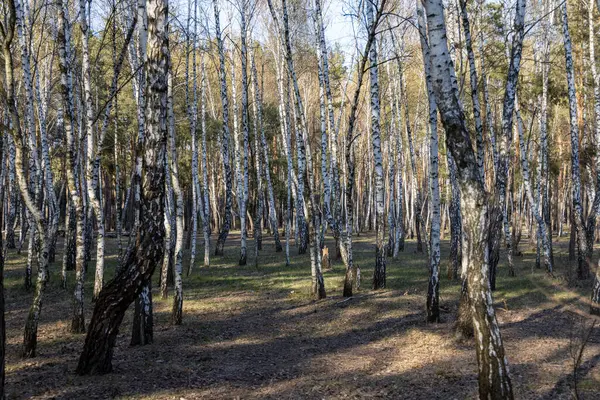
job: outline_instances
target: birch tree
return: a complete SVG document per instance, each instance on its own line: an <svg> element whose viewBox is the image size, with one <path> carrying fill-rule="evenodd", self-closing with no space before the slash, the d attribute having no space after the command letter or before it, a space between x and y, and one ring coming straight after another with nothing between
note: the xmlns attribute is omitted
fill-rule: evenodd
<svg viewBox="0 0 600 400"><path fill-rule="evenodd" d="M487 223L487 196L482 179L478 171L475 154L466 124L462 106L459 99L457 82L453 64L448 49L443 6L441 0L425 0L424 4L427 17L427 29L430 46L430 65L434 92L441 120L446 131L446 146L456 161L458 178L461 190L461 203L464 221L463 254L463 265L467 268L468 293L475 332L479 377L479 398L500 399L513 399L512 385L510 379L501 336L495 314L488 278L486 229Z"/></svg>
<svg viewBox="0 0 600 400"><path fill-rule="evenodd" d="M507 76L503 103L502 126L502 135L500 139L500 146L498 154L498 167L496 177L496 183L497 207L501 210L508 260L509 276L515 276L512 256L513 252L512 247L512 239L507 207L507 190L509 169L510 149L510 145L512 142L513 122L513 118L518 80L521 64L522 46L525 33L524 29L525 11L526 4L525 0L518 0L516 4L514 23L514 32L509 60L509 66ZM499 252L499 235L496 235L497 239L492 244L493 252ZM492 264L492 276L495 276L495 271L496 267ZM494 288L494 282L492 282L492 288ZM493 227L492 230L498 230Z"/></svg>
<svg viewBox="0 0 600 400"><path fill-rule="evenodd" d="M318 300L326 297L324 282L321 269L321 247L319 243L320 217L318 208L316 204L314 191L315 185L312 167L312 155L310 151L310 142L306 139L307 127L303 104L297 79L292 56L292 48L289 29L287 5L286 0L282 0L282 24L279 23L279 19L273 5L272 0L268 0L269 9L282 39L287 70L294 95L294 108L295 112L298 160L298 197L303 199L303 189L304 169L306 173L306 179L310 211L310 239L309 237L312 281L312 294ZM298 230L306 232L306 227L299 225ZM301 241L300 251L304 247Z"/></svg>
<svg viewBox="0 0 600 400"><path fill-rule="evenodd" d="M230 139L229 122L229 110L225 58L225 51L223 41L221 35L219 9L217 0L213 0L213 4L215 19L215 35L217 43L219 58L220 92L222 109L223 127L223 132L221 140L221 146L226 189L225 192L225 206L223 222L219 234L216 246L215 255L223 255L224 245L230 230L231 224L232 188L232 179L230 162L229 157L229 143Z"/></svg>
<svg viewBox="0 0 600 400"><path fill-rule="evenodd" d="M206 132L206 107L207 99L206 95L207 81L205 72L204 57L202 54L201 59L201 121L202 141L202 158L201 162L202 166L203 192L203 196L204 200L203 205L204 207L202 211L204 215L203 222L204 246L204 266L207 267L210 265L210 217L208 179L207 147Z"/></svg>
<svg viewBox="0 0 600 400"><path fill-rule="evenodd" d="M182 323L183 291L183 284L182 280L183 270L183 246L184 224L184 198L179 179L178 156L175 140L175 117L173 107L172 84L172 74L169 70L168 81L167 104L168 132L166 159L168 163L168 171L171 173L170 180L173 190L175 206L175 230L176 234L174 252L174 278L175 294L173 300L171 323L178 325Z"/></svg>
<svg viewBox="0 0 600 400"><path fill-rule="evenodd" d="M161 263L163 256L164 225L163 220L164 206L165 164L167 133L167 101L169 61L168 16L168 0L149 0L147 9L148 35L147 39L148 51L145 57L144 69L147 80L146 126L145 139L143 144L144 172L141 188L143 194L141 198L140 223L134 251L130 251L124 259L120 273L103 288L96 302L82 353L77 368L77 374L99 374L111 371L113 349L120 324L127 308L139 295L154 271L155 267Z"/></svg>
<svg viewBox="0 0 600 400"><path fill-rule="evenodd" d="M323 83L327 105L327 117L329 135L330 151L330 168L331 172L330 176L333 205L330 209L330 213L331 217L329 223L332 227L334 238L336 242L336 252L340 255L340 244L342 217L342 194L340 184L340 175L338 161L338 147L337 136L340 124L335 121L334 110L334 99L332 93L330 80L329 55L324 26L322 12L321 0L315 0L315 9L319 47L318 58L322 67ZM340 111L340 118L342 114Z"/></svg>
<svg viewBox="0 0 600 400"><path fill-rule="evenodd" d="M371 129L375 175L376 226L376 257L373 281L373 289L385 288L386 284L386 256L384 240L384 233L385 229L384 218L384 208L385 200L384 195L383 166L381 150L380 113L377 43L375 36L373 42L369 50L369 60L371 116ZM367 20L370 26L375 23L373 5L369 0L366 5Z"/></svg>
<svg viewBox="0 0 600 400"><path fill-rule="evenodd" d="M427 322L440 322L439 307L439 275L440 253L440 201L438 155L437 110L437 106L433 86L431 72L429 48L422 6L417 2L417 10L419 34L423 57L428 103L430 141L429 146L429 189L431 194L432 212L432 216L430 224L430 244L431 250L429 256L429 270L430 268L427 298ZM480 170L480 176L483 176Z"/></svg>
<svg viewBox="0 0 600 400"><path fill-rule="evenodd" d="M192 146L192 158L191 162L192 184L192 203L191 216L192 220L190 254L190 262L187 273L189 275L193 269L195 261L197 236L198 216L198 206L200 193L198 193L199 184L198 169L198 148L197 121L198 117L197 106L198 102L197 87L197 6L198 8L197 0L193 0L193 20L192 45L191 49L192 59L192 96L191 100L188 104L188 113L190 124L190 131ZM192 16L188 16L189 21ZM189 80L185 85L189 85ZM181 278L176 276L176 280Z"/></svg>
<svg viewBox="0 0 600 400"><path fill-rule="evenodd" d="M571 170L572 192L572 220L575 231L577 248L577 259L578 263L577 274L579 279L584 279L588 278L590 271L589 262L586 258L587 250L587 243L585 237L585 225L581 195L581 179L579 155L579 133L577 104L571 40L569 29L566 3L563 3L560 8L561 9L563 37L569 106L571 150Z"/></svg>
<svg viewBox="0 0 600 400"><path fill-rule="evenodd" d="M258 130L254 135L260 135L263 163L263 168L265 180L267 184L268 206L268 212L270 224L270 228L274 238L276 252L281 252L282 248L279 236L277 213L273 185L271 175L271 171L268 148L263 121L262 96L258 81L258 75L255 61L254 52L251 55L251 63L254 97L253 110L254 108L254 118L257 122Z"/></svg>

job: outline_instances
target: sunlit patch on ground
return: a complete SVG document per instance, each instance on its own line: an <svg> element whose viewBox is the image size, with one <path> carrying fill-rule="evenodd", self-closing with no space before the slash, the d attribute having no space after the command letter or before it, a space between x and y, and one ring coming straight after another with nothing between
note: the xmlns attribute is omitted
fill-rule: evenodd
<svg viewBox="0 0 600 400"><path fill-rule="evenodd" d="M151 346L130 348L131 313L123 321L114 354L114 373L99 377L79 377L73 374L85 336L69 334L74 274L69 271L69 289L60 289L60 262L54 263L42 312L37 359L20 359L23 326L32 294L22 289L26 254L8 253L6 270L7 304L7 389L9 398L31 398L218 399L222 398L265 399L351 399L374 398L414 399L455 399L474 398L477 392L477 370L473 342L456 340L453 329L460 285L444 278L449 244L442 243L442 279L441 284L442 324L425 324L425 306L428 271L424 254L415 254L415 243L410 240L398 260L388 259L387 290L376 292L369 290L374 259L373 236L364 234L356 238L354 256L362 271L362 289L349 301L341 297L344 269L340 261L334 259L334 240L327 240L334 265L324 273L328 299L316 302L310 301L310 256L298 256L295 247L291 246L291 265L286 267L284 253L275 253L271 238L265 232L263 249L255 266L253 241L249 239L248 266L238 267L239 236L232 234L228 240L224 257L212 257L210 269L196 265L190 277L184 277L184 325L170 326L171 299L161 299L154 281L155 340ZM572 387L571 337L578 326L574 315L585 315L590 284L571 287L562 278L570 266L565 253L566 239L555 245L557 264L556 279L549 278L542 270L530 268L534 258L522 242L523 257L515 257L517 277L508 279L502 255L495 301L517 399L570 399ZM578 388L585 398L593 398L600 390L600 328L596 328L584 354ZM89 322L92 306L91 299L94 260L88 266L86 317ZM111 278L117 259L108 256L106 276ZM108 254L116 254L114 239L107 239ZM59 240L56 260L62 260L62 244ZM203 255L202 240L197 253Z"/></svg>

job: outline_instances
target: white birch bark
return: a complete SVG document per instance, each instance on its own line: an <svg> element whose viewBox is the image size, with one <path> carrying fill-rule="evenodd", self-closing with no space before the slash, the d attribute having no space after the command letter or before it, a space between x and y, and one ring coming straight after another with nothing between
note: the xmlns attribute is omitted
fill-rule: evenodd
<svg viewBox="0 0 600 400"><path fill-rule="evenodd" d="M440 201L438 147L437 118L437 106L434 93L431 72L429 49L422 6L417 3L417 9L419 34L424 64L424 70L428 100L429 128L430 133L429 154L429 188L431 196L432 210L432 216L430 224L430 244L431 250L429 254L429 278L427 300L427 322L440 322L439 299L439 275L440 253ZM483 182L483 176L480 170L480 175Z"/></svg>
<svg viewBox="0 0 600 400"><path fill-rule="evenodd" d="M455 72L448 48L442 0L427 0L424 2L427 18L428 36L430 45L431 69L433 87L442 122L446 131L446 144L457 164L457 173L461 188L461 199L465 232L463 244L463 264L467 270L469 303L475 329L476 349L479 371L479 397L489 399L513 399L512 387L508 373L508 368L501 337L493 306L493 299L487 278L488 273L486 229L487 221L487 196L477 168L477 164L465 118L459 98Z"/></svg>
<svg viewBox="0 0 600 400"><path fill-rule="evenodd" d="M94 107L92 98L91 75L89 48L88 7L89 2L85 0L80 0L80 26L82 38L82 78L84 90L85 116L85 136L87 140L88 152L85 167L85 174L87 181L87 195L96 216L97 224L97 247L95 277L93 297L96 298L103 286L104 266L104 219L103 210L96 192L98 190L99 156L101 141L96 145L96 135L94 131ZM77 215L78 208L77 203L78 202L74 201ZM98 157L98 163L95 162Z"/></svg>
<svg viewBox="0 0 600 400"><path fill-rule="evenodd" d="M594 234L596 229L596 222L600 208L600 111L600 74L598 73L595 56L595 42L594 21L594 2L590 1L588 5L589 62L593 80L594 90L595 141L596 149L596 191L591 211L588 217L587 235L588 243L588 259L590 263L592 258ZM596 266L594 277L594 281L591 298L590 312L595 315L600 315L600 267ZM600 2L598 6L600 10Z"/></svg>
<svg viewBox="0 0 600 400"><path fill-rule="evenodd" d="M201 111L202 147L202 158L201 162L202 166L203 188L204 207L202 211L204 216L203 221L204 245L204 267L208 267L210 264L210 208L208 183L207 148L207 142L206 138L207 134L206 119L206 106L207 100L206 95L207 81L205 72L204 55L202 55L201 58Z"/></svg>
<svg viewBox="0 0 600 400"><path fill-rule="evenodd" d="M426 235L425 222L421 213L422 203L422 196L418 181L414 147L409 115L408 104L408 97L406 87L406 82L404 78L404 69L402 61L402 46L398 46L394 33L391 36L395 55L397 59L398 75L399 83L400 97L404 106L405 113L404 117L405 127L409 148L409 153L412 176L411 183L411 188L414 195L413 202L413 207L411 207L411 213L413 217L416 217L416 221L411 217L410 221L415 223L415 228L417 236L417 252L423 252L422 235Z"/></svg>
<svg viewBox="0 0 600 400"><path fill-rule="evenodd" d="M510 146L512 142L513 118L518 80L521 65L522 47L524 36L524 28L525 10L526 4L525 0L518 0L516 4L514 22L514 33L505 88L505 93L503 102L502 131L498 155L498 167L496 177L496 188L498 201L498 205L502 210L502 215L507 252L509 276L515 276L512 256L513 252L512 247L512 237L510 223L508 216L507 203L507 187L509 179ZM493 245L499 247L499 240Z"/></svg>
<svg viewBox="0 0 600 400"><path fill-rule="evenodd" d="M393 103L392 107L393 107L392 113L395 117L396 127L395 126L396 156L397 173L396 176L396 215L395 228L396 226L393 257L397 258L400 251L404 251L405 232L404 227L404 215L403 210L404 196L403 169L404 171L402 137L402 129L400 105L398 97L399 89L399 81L395 78L394 85L394 89L392 95Z"/></svg>
<svg viewBox="0 0 600 400"><path fill-rule="evenodd" d="M75 115L72 80L68 62L71 58L70 50L71 44L68 26L68 16L66 12L66 6L61 1L58 5L58 29L59 63L61 75L61 96L64 112L64 126L67 145L67 178L70 195L74 206L76 222L76 258L75 262L76 274L71 329L72 333L81 333L85 332L84 311L84 279L85 275L84 242L84 212L81 193L77 184L78 174L78 168L77 158L78 150L76 145L77 137L75 130Z"/></svg>
<svg viewBox="0 0 600 400"><path fill-rule="evenodd" d="M519 146L524 189L529 202L531 211L537 223L539 232L540 232L542 241L545 263L549 273L552 273L552 263L545 222L540 211L539 196L534 196L534 192L532 188L530 177L528 157L529 156L525 142L524 135L524 126L520 111L518 104L516 104L515 109L517 120L517 127L519 139Z"/></svg>
<svg viewBox="0 0 600 400"><path fill-rule="evenodd" d="M561 4L563 37L563 41L565 53L565 60L569 105L571 148L571 170L572 192L572 204L573 222L575 230L577 247L577 259L578 263L577 274L579 279L587 279L590 273L589 262L586 258L587 249L587 245L585 237L585 226L581 194L581 179L579 155L579 133L577 115L577 104L572 52L572 45L569 30L566 3Z"/></svg>
<svg viewBox="0 0 600 400"><path fill-rule="evenodd" d="M168 156L165 162L169 161L170 178L173 189L175 205L175 229L176 235L174 253L174 286L175 292L173 302L171 318L171 322L176 325L180 325L182 321L183 293L183 285L182 281L183 269L183 246L184 224L183 220L184 216L183 207L184 207L183 192L180 185L179 179L175 138L175 118L173 109L172 80L172 74L170 70L167 79L167 108L168 130L168 143L167 152Z"/></svg>
<svg viewBox="0 0 600 400"><path fill-rule="evenodd" d="M484 167L485 157L485 153L483 137L483 127L481 117L481 108L479 100L478 87L478 79L477 70L475 64L475 59L472 42L470 25L467 8L467 0L459 0L462 20L470 74L470 79L471 95L473 110L473 115L475 122L477 158L477 163L479 172L484 182L485 182L485 171Z"/></svg>
<svg viewBox="0 0 600 400"><path fill-rule="evenodd" d="M219 55L220 92L221 96L223 127L223 133L221 141L224 174L225 180L225 206L223 222L219 234L215 251L215 255L223 255L223 251L224 245L230 230L231 222L232 188L232 183L231 170L229 158L229 142L230 138L229 125L229 108L227 90L227 84L225 60L225 53L223 41L221 36L219 10L218 4L217 0L213 0L213 5L215 17L215 23L216 37Z"/></svg>
<svg viewBox="0 0 600 400"><path fill-rule="evenodd" d="M293 62L288 19L289 19L286 0L282 0L282 17L283 23L282 27L271 0L268 0L269 9L280 34L282 41L288 73L291 79L292 88L294 92L294 97L298 159L298 197L303 199L303 185L304 173L306 169L306 176L310 209L310 248L312 283L312 294L318 300L326 297L325 288L321 268L321 248L319 242L320 218L314 191L314 179L312 167L312 156L310 152L310 143L307 139L307 127L303 104ZM300 231L306 233L306 227L300 226ZM302 243L300 249L302 250Z"/></svg>
<svg viewBox="0 0 600 400"><path fill-rule="evenodd" d="M384 216L384 207L385 201L382 156L381 152L380 109L378 66L377 43L376 37L374 39L369 51L369 60L371 119L371 136L374 166L375 184L376 233L376 257L374 274L373 279L373 289L380 289L386 287L386 255L384 241L384 233L385 229ZM366 5L367 20L371 31L374 23L375 23L373 5L370 1Z"/></svg>
<svg viewBox="0 0 600 400"><path fill-rule="evenodd" d="M199 212L198 207L200 194L198 191L199 186L198 167L198 146L197 123L198 117L197 106L198 102L197 89L197 0L193 0L193 25L192 44L191 48L192 54L192 91L191 104L188 105L192 151L191 169L192 177L192 207L191 211L192 217L191 240L190 251L190 262L187 273L188 275L192 272L195 262L197 236L198 216ZM189 88L189 81L185 83Z"/></svg>
<svg viewBox="0 0 600 400"><path fill-rule="evenodd" d="M292 192L295 188L293 169L293 165L291 143L291 133L289 109L289 103L285 101L288 97L284 92L284 75L283 58L274 53L275 59L275 64L276 68L279 103L278 111L279 111L282 140L284 144L284 151L287 162L287 198L285 224L286 246L285 250L286 258L286 266L290 266L290 239L292 220Z"/></svg>
<svg viewBox="0 0 600 400"><path fill-rule="evenodd" d="M276 252L281 252L282 248L279 237L277 213L273 185L271 177L271 171L268 148L263 121L262 96L259 85L257 69L255 63L254 52L251 55L251 65L254 95L254 101L253 105L254 113L254 118L257 122L258 127L258 131L255 131L255 135L260 134L261 147L262 151L264 177L267 185L268 207L268 212L271 232L274 238Z"/></svg>
<svg viewBox="0 0 600 400"><path fill-rule="evenodd" d="M248 81L248 71L247 64L248 60L247 51L247 21L248 15L247 4L247 0L241 0L240 5L240 30L241 35L240 39L241 65L241 73L242 95L241 101L242 109L242 128L243 150L243 196L244 210L240 214L240 218L245 218L247 208L249 180L249 163L248 159L249 149L249 128ZM244 242L242 247L240 256L239 265L245 265L247 262L246 245ZM247 233L242 231L243 238ZM258 237L259 241L260 244L260 237ZM235 82L231 85L235 85Z"/></svg>
<svg viewBox="0 0 600 400"><path fill-rule="evenodd" d="M334 101L331 88L327 43L325 37L325 30L323 21L321 0L315 0L315 9L320 56L325 94L327 102L328 130L330 132L329 139L331 173L329 177L331 184L331 194L334 206L330 206L330 212L332 217L329 222L332 228L337 247L336 251L340 252L340 246L339 242L341 233L342 213L342 194L340 186L340 181L338 161L338 149L337 136L340 124L335 121L333 105ZM344 95L342 101L341 110L343 110ZM339 113L341 118L342 112Z"/></svg>

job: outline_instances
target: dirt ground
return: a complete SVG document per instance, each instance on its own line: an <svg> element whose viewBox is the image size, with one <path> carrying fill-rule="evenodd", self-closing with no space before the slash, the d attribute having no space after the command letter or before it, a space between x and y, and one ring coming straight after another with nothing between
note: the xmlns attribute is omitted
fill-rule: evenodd
<svg viewBox="0 0 600 400"><path fill-rule="evenodd" d="M357 236L355 258L362 268L362 289L348 301L341 297L343 266L339 261L324 273L328 298L315 303L309 299L310 267L308 255L298 256L291 246L292 264L286 268L284 253L275 253L271 239L265 234L263 248L256 267L252 240L249 247L248 266L237 266L239 236L232 234L227 242L225 257L213 257L210 269L196 266L190 277L184 278L184 325L170 326L171 298L164 300L154 291L155 328L153 345L130 348L131 314L125 316L113 358L114 373L102 376L78 377L74 372L85 336L69 334L73 275L69 275L69 290L60 289L60 262L53 265L42 313L36 359L21 359L22 330L32 295L23 289L25 255L9 251L6 268L7 336L7 393L9 399L110 399L442 399L472 399L477 397L477 368L473 341L456 339L452 330L460 285L445 278L448 243L442 245L443 277L441 284L442 324L425 324L425 299L428 273L424 254L415 254L415 244L410 240L398 260L388 259L387 290L370 291L375 239L370 235ZM534 267L534 257L525 241L520 244L525 256L516 258L517 278L507 278L505 263L506 255L502 257L495 300L516 399L571 399L574 391L573 359L581 345L580 338L592 321L586 314L591 282L571 283L572 267L565 254L567 237L555 243L557 272L554 279ZM600 399L600 324L596 325L586 345L576 383L582 399ZM92 259L87 277L86 296L90 298L94 264ZM112 277L116 256L109 256L107 277ZM109 239L109 254L115 254L115 239ZM88 322L93 304L86 303ZM199 240L199 260L204 250Z"/></svg>

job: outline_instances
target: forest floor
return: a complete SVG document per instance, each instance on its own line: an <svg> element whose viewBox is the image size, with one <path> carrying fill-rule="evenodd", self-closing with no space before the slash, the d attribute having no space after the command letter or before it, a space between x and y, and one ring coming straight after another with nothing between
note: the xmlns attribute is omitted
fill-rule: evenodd
<svg viewBox="0 0 600 400"><path fill-rule="evenodd" d="M341 297L344 268L340 260L324 273L328 298L319 302L310 301L310 264L308 255L298 256L292 246L292 265L285 267L285 253L275 253L271 238L265 234L263 250L255 267L253 241L249 239L248 266L238 267L239 235L233 234L228 238L224 257L211 257L211 268L196 267L184 281L184 322L180 327L168 324L172 299L161 300L154 283L155 343L141 347L130 347L131 310L127 313L120 330L113 358L114 373L102 376L82 377L73 374L85 336L69 333L74 272L70 272L68 292L60 288L60 261L53 265L41 316L37 358L20 359L22 332L32 294L23 288L25 257L10 250L6 259L7 398L108 399L354 399L377 398L402 399L468 399L477 398L477 367L473 340L458 340L453 332L460 283L444 278L448 255L448 241L442 243L442 277L441 286L442 324L425 323L425 305L428 273L425 256L415 252L415 241L408 241L405 250L397 260L387 259L387 290L370 291L374 250L372 234L356 237L355 259L362 269L362 288L348 301ZM580 335L592 324L587 312L591 282L572 283L573 267L566 255L568 238L555 239L556 278L549 277L543 270L534 268L535 255L524 238L520 247L525 255L515 258L517 278L507 278L506 257L503 253L494 296L516 399L572 399L574 357L581 344ZM600 327L597 323L583 354L577 381L581 399L600 399ZM86 289L86 322L92 314L91 296L94 262L89 265ZM116 256L107 257L107 278L113 275ZM108 254L116 254L115 239L108 239ZM200 239L197 260L204 258ZM334 248L332 240L327 239L328 248Z"/></svg>

